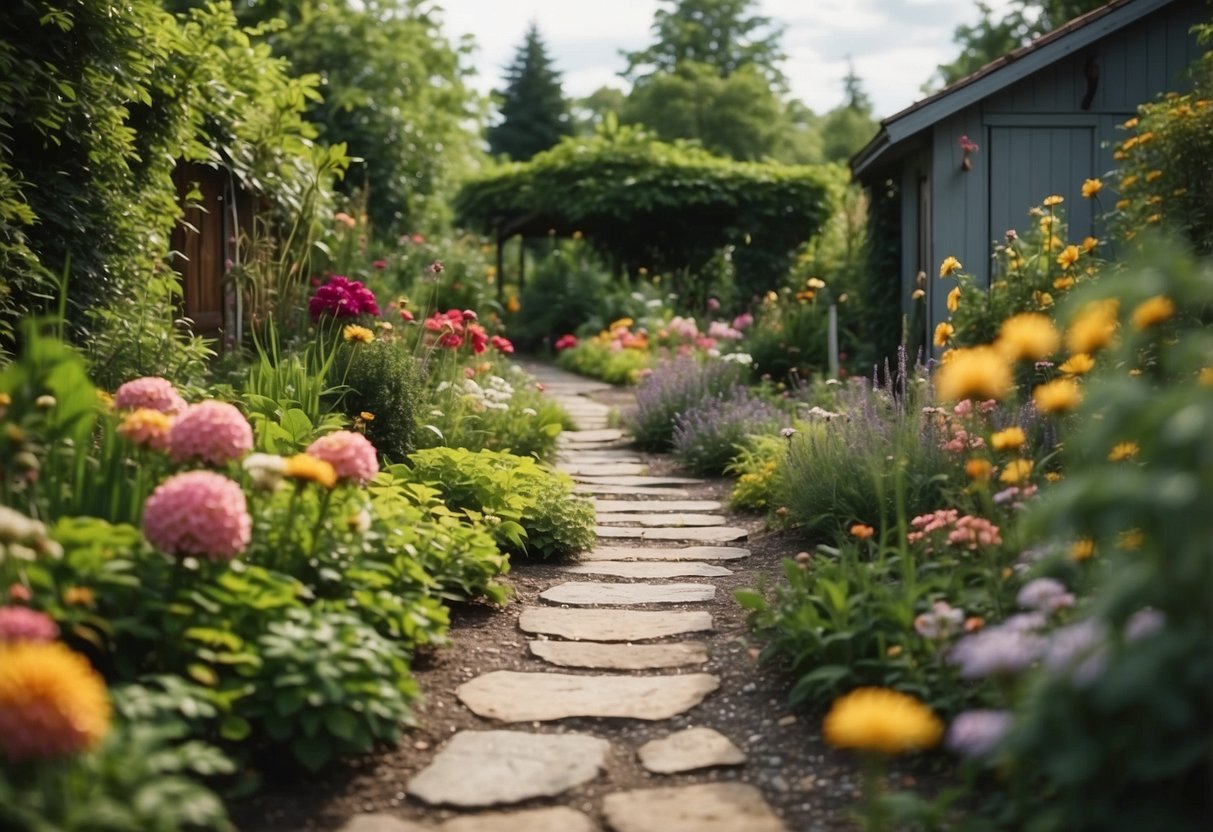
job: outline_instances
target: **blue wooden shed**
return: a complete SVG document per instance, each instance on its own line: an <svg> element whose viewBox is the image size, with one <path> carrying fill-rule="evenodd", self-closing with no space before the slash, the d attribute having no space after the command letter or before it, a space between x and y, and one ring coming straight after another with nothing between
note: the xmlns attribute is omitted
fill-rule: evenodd
<svg viewBox="0 0 1213 832"><path fill-rule="evenodd" d="M929 343L926 333L947 316L945 299L954 282L935 278L941 259L955 255L969 272L988 284L994 242L1003 240L1006 230L1025 228L1028 209L1050 194L1063 195L1071 226L1070 237L1100 236L1093 202L1080 198L1083 180L1105 174L1114 167L1111 144L1123 137L1116 127L1135 114L1137 106L1167 91L1188 89L1185 70L1203 51L1190 28L1208 19L1209 8L1203 0L1113 0L882 121L878 135L850 161L854 177L870 191L873 215L883 217L882 232L893 236L886 279L901 292L903 314L913 324L906 334L912 346ZM926 314L915 317L911 296L920 273L925 273Z"/></svg>

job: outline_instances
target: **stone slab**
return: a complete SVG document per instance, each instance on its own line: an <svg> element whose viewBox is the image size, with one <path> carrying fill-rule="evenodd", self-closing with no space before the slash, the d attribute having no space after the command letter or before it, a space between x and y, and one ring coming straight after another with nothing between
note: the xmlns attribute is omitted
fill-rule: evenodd
<svg viewBox="0 0 1213 832"><path fill-rule="evenodd" d="M530 652L536 657L556 666L608 670L632 670L655 669L686 666L705 663L709 658L705 644L697 642L684 642L668 644L610 644L587 642L548 641L529 641Z"/></svg>
<svg viewBox="0 0 1213 832"><path fill-rule="evenodd" d="M770 808L757 788L747 784L730 782L618 792L604 797L603 812L609 826L616 832L743 832L786 832L786 828Z"/></svg>
<svg viewBox="0 0 1213 832"><path fill-rule="evenodd" d="M534 607L523 610L519 618L519 628L530 634L555 636L576 641L605 642L630 642L657 639L671 636L714 630L712 616L707 611L650 611L628 610L567 609L548 607Z"/></svg>
<svg viewBox="0 0 1213 832"><path fill-rule="evenodd" d="M599 513L628 513L681 512L708 512L721 510L724 506L718 501L708 500L626 500L595 499L594 504Z"/></svg>
<svg viewBox="0 0 1213 832"><path fill-rule="evenodd" d="M428 832L428 828L385 813L367 813L352 816L337 832Z"/></svg>
<svg viewBox="0 0 1213 832"><path fill-rule="evenodd" d="M601 475L573 474L575 481L593 485L606 485L648 487L653 486L701 484L706 480L695 478L672 476L616 475Z"/></svg>
<svg viewBox="0 0 1213 832"><path fill-rule="evenodd" d="M696 561L672 562L655 561L651 562L639 561L588 561L560 566L561 571L576 574L592 574L641 579L687 577L719 577L734 574L732 570L725 567Z"/></svg>
<svg viewBox="0 0 1213 832"><path fill-rule="evenodd" d="M566 449L557 454L557 459L562 462L573 462L589 464L594 464L610 462L615 463L629 463L638 464L643 462L642 458L633 451L625 449L611 450L584 450L580 448Z"/></svg>
<svg viewBox="0 0 1213 832"><path fill-rule="evenodd" d="M615 477L645 474L648 470L648 466L644 464L632 463L604 462L599 463L591 462L583 463L575 462L573 463L562 463L557 466L560 471L575 477L589 476L596 477Z"/></svg>
<svg viewBox="0 0 1213 832"><path fill-rule="evenodd" d="M676 548L613 546L598 546L585 555L586 561L693 561L732 560L745 558L751 554L750 550L738 547L710 546L691 546Z"/></svg>
<svg viewBox="0 0 1213 832"><path fill-rule="evenodd" d="M713 527L658 527L654 528L621 526L597 525L594 531L599 538L629 538L643 540L679 541L705 543L722 543L742 540L748 537L748 530L738 527L723 526Z"/></svg>
<svg viewBox="0 0 1213 832"><path fill-rule="evenodd" d="M740 765L746 763L746 755L726 737L713 729L705 727L694 727L647 743L637 750L640 763L650 772L661 774L671 774L718 766Z"/></svg>
<svg viewBox="0 0 1213 832"><path fill-rule="evenodd" d="M728 521L723 516L706 514L672 513L668 514L658 513L651 514L637 513L601 513L597 513L597 522L602 525L635 525L651 527L708 527L725 525Z"/></svg>
<svg viewBox="0 0 1213 832"><path fill-rule="evenodd" d="M514 803L538 797L553 796L594 779L604 764L610 747L608 741L583 734L538 734L514 731L461 731L451 738L427 767L412 778L407 787L411 795L429 804L480 807Z"/></svg>
<svg viewBox="0 0 1213 832"><path fill-rule="evenodd" d="M439 826L440 832L599 832L599 826L587 815L568 807L557 806L546 808L508 812L497 812L453 818Z"/></svg>
<svg viewBox="0 0 1213 832"><path fill-rule="evenodd" d="M624 435L622 430L615 428L605 428L607 429L562 431L558 436L559 440L571 443L593 443L614 442L622 439Z"/></svg>
<svg viewBox="0 0 1213 832"><path fill-rule="evenodd" d="M673 487L656 487L626 486L592 483L575 483L574 492L581 494L616 495L656 496L686 497L691 492Z"/></svg>
<svg viewBox="0 0 1213 832"><path fill-rule="evenodd" d="M713 600L715 596L715 587L709 584L697 583L648 584L644 583L566 582L552 587L540 593L540 599L550 603L578 606L699 603Z"/></svg>
<svg viewBox="0 0 1213 832"><path fill-rule="evenodd" d="M579 675L557 673L530 673L498 670L477 677L456 688L456 696L476 715L509 723L556 720L575 717L623 718L653 721L671 718L695 707L721 684L717 676L703 673L663 676Z"/></svg>

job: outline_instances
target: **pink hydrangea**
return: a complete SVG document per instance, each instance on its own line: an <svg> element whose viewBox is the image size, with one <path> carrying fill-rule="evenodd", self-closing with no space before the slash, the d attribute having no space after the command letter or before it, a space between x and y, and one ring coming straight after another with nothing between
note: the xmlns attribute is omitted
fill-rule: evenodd
<svg viewBox="0 0 1213 832"><path fill-rule="evenodd" d="M135 379L122 384L115 393L114 400L115 407L120 410L150 409L165 413L176 414L186 409L187 405L185 401L167 379L153 376Z"/></svg>
<svg viewBox="0 0 1213 832"><path fill-rule="evenodd" d="M243 491L236 482L211 471L192 471L172 476L159 485L145 503L143 514L143 530L148 541L161 551L178 556L194 555L216 560L229 560L245 550L251 538L252 523Z"/></svg>
<svg viewBox="0 0 1213 832"><path fill-rule="evenodd" d="M309 302L309 311L313 321L318 321L322 316L327 315L337 318L348 318L363 315L379 316L380 310L373 292L360 281L352 281L343 276L333 276L323 285L318 288Z"/></svg>
<svg viewBox="0 0 1213 832"><path fill-rule="evenodd" d="M249 423L236 407L224 402L209 400L188 408L185 413L176 419L169 432L168 448L171 458L178 463L198 459L214 465L219 465L241 458L253 448L253 433Z"/></svg>
<svg viewBox="0 0 1213 832"><path fill-rule="evenodd" d="M348 431L336 431L316 439L307 449L306 453L331 464L341 479L350 481L360 485L368 483L378 472L379 468L376 451L372 443L361 434Z"/></svg>
<svg viewBox="0 0 1213 832"><path fill-rule="evenodd" d="M59 636L59 629L55 622L44 613L20 606L0 607L0 644L9 644L19 642L53 642Z"/></svg>

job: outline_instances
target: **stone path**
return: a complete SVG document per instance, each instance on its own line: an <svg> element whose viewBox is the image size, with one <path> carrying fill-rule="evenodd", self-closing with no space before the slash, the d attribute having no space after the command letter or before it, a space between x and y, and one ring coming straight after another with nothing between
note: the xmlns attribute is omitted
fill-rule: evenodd
<svg viewBox="0 0 1213 832"><path fill-rule="evenodd" d="M561 434L558 466L576 480L578 493L593 496L598 515L598 546L561 570L570 580L556 580L515 613L534 663L525 671L491 670L468 680L455 691L460 705L482 718L484 730L463 730L450 737L406 786L408 799L461 812L438 827L424 827L384 815L356 815L341 832L601 832L784 832L786 828L757 788L744 782L746 758L725 725L696 725L642 744L594 736L595 719L662 721L690 713L707 697L722 695L720 678L696 669L710 659L714 626L711 613L698 607L715 597L713 579L733 574L724 563L749 557L748 549L728 544L745 539L746 530L728 526L717 501L691 500L684 487L703 481L690 478L653 475L612 423L610 409L584 395L604 386L550 368L538 368L547 392L567 408L580 429ZM561 795L585 783L602 783L609 759L634 758L652 775L654 788L609 791L592 803L562 804ZM740 766L741 780L691 784L667 778L698 769ZM576 719L576 732L560 726Z"/></svg>

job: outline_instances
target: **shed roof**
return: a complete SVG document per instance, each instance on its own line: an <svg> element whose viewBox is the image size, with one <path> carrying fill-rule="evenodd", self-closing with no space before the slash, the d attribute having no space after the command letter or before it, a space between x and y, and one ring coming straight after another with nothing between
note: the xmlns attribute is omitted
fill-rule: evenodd
<svg viewBox="0 0 1213 832"><path fill-rule="evenodd" d="M895 155L903 143L937 122L989 96L1170 4L1176 0L1112 0L988 64L976 72L884 119L876 136L852 158L850 164L855 177L861 177Z"/></svg>

